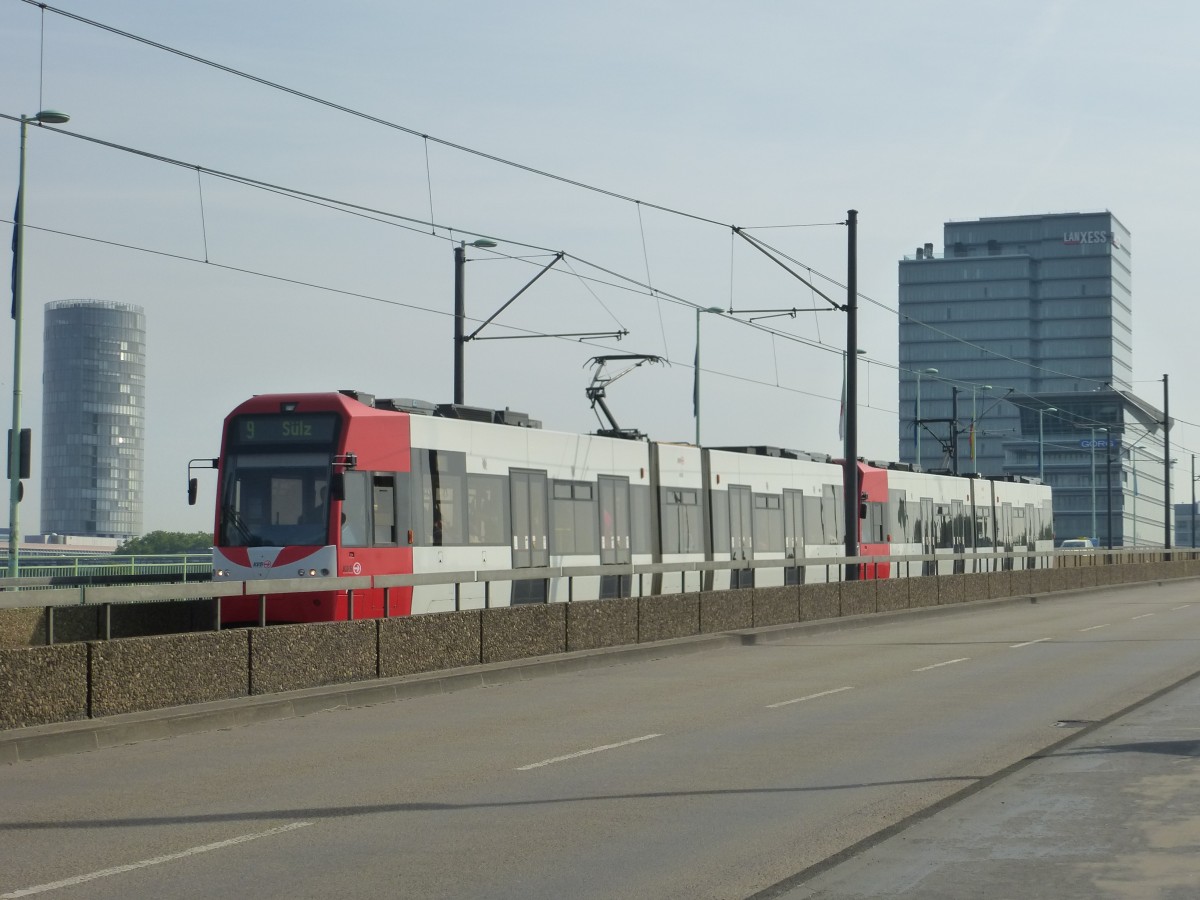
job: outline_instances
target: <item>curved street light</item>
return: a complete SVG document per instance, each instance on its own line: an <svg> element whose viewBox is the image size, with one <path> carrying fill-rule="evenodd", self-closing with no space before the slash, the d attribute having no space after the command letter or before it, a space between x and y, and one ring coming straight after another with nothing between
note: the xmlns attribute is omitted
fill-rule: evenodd
<svg viewBox="0 0 1200 900"><path fill-rule="evenodd" d="M24 207L24 194L27 124L57 125L67 123L70 117L65 113L47 109L33 115L20 117L20 144L18 188L14 220L12 278L12 316L14 320L14 352L13 397L9 455L9 479L10 485L8 550L8 578L19 578L19 552L20 538L19 505L22 491L21 474L28 460L21 459L21 386L22 298Z"/></svg>

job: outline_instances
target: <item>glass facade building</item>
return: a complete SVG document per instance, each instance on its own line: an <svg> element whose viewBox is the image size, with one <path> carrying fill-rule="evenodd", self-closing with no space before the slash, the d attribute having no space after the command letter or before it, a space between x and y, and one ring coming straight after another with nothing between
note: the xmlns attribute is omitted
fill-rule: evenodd
<svg viewBox="0 0 1200 900"><path fill-rule="evenodd" d="M125 539L141 535L143 516L145 397L145 313L141 307L109 301L68 300L49 303L45 307L42 450L41 530L47 533L110 537Z"/></svg>
<svg viewBox="0 0 1200 900"><path fill-rule="evenodd" d="M1132 328L1131 243L1129 231L1112 213L1105 211L1002 217L945 223L941 254L928 242L899 263L899 454L901 461L965 474L1042 476L1055 490L1056 537L1099 537L1107 544L1106 521L1092 526L1095 504L1113 519L1112 538L1115 544L1163 542L1162 514L1155 519L1147 492L1154 493L1154 464L1144 457L1157 443L1159 466L1162 459L1161 413L1132 395ZM1115 459L1103 465L1105 486L1111 480L1113 496L1093 501L1093 440L1103 441L1108 434ZM1165 488L1159 474L1157 489L1159 505Z"/></svg>

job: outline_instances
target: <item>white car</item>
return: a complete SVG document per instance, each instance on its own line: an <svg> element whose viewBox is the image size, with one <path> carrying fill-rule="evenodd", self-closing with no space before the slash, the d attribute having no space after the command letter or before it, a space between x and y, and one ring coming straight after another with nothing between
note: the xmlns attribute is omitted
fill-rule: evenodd
<svg viewBox="0 0 1200 900"><path fill-rule="evenodd" d="M1091 541L1087 539L1068 539L1063 541L1059 548L1062 550L1089 550L1093 549L1093 545Z"/></svg>

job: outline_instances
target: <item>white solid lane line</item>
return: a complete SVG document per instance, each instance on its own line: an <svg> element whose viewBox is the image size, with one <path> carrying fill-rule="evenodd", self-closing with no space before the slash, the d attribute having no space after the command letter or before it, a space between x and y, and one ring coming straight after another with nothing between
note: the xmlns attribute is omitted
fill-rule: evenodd
<svg viewBox="0 0 1200 900"><path fill-rule="evenodd" d="M1102 628L1109 627L1110 623L1106 623L1099 625L1092 626L1085 628L1079 629L1080 632L1085 632Z"/></svg>
<svg viewBox="0 0 1200 900"><path fill-rule="evenodd" d="M29 896L69 887L97 879L173 861L298 829L313 824L309 822L296 822L261 832L244 835L129 864L117 866L62 880L19 890L0 895L0 900Z"/></svg>
<svg viewBox="0 0 1200 900"><path fill-rule="evenodd" d="M844 686L839 688L825 691L802 697L767 705L767 708L776 708L842 692L853 689L853 686Z"/></svg>
<svg viewBox="0 0 1200 900"><path fill-rule="evenodd" d="M624 741L588 749L523 766L517 767L516 771L525 771L599 752L618 748L663 736L659 734L650 734Z"/></svg>
<svg viewBox="0 0 1200 900"><path fill-rule="evenodd" d="M1043 642L1051 640L1053 639L1049 637L1038 639L1016 644L1010 646L1011 649L1020 648Z"/></svg>
<svg viewBox="0 0 1200 900"><path fill-rule="evenodd" d="M949 660L931 665L912 670L912 671L917 672L927 671L933 669L965 661L969 661L970 658L959 658L957 659Z"/></svg>

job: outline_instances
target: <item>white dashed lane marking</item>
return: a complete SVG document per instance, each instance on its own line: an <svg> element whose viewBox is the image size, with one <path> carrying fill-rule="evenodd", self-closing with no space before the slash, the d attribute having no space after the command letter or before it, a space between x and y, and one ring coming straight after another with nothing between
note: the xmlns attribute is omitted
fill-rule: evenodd
<svg viewBox="0 0 1200 900"><path fill-rule="evenodd" d="M958 658L937 663L932 665L919 668L912 670L915 672L921 672L965 661L969 661L970 658Z"/></svg>
<svg viewBox="0 0 1200 900"><path fill-rule="evenodd" d="M839 688L825 691L785 701L770 704L765 708L776 708L806 701L834 694L853 689L853 686L844 686Z"/></svg>
<svg viewBox="0 0 1200 900"><path fill-rule="evenodd" d="M516 771L525 771L573 759L587 755L618 748L664 736L660 734L650 734L628 740L596 747L518 767Z"/></svg>
<svg viewBox="0 0 1200 900"><path fill-rule="evenodd" d="M222 849L251 841L292 831L313 824L309 822L296 822L261 832L243 835L217 842L190 848L185 850L76 876L58 881L0 894L0 900L30 896L77 885L101 878L162 864L200 854Z"/></svg>

